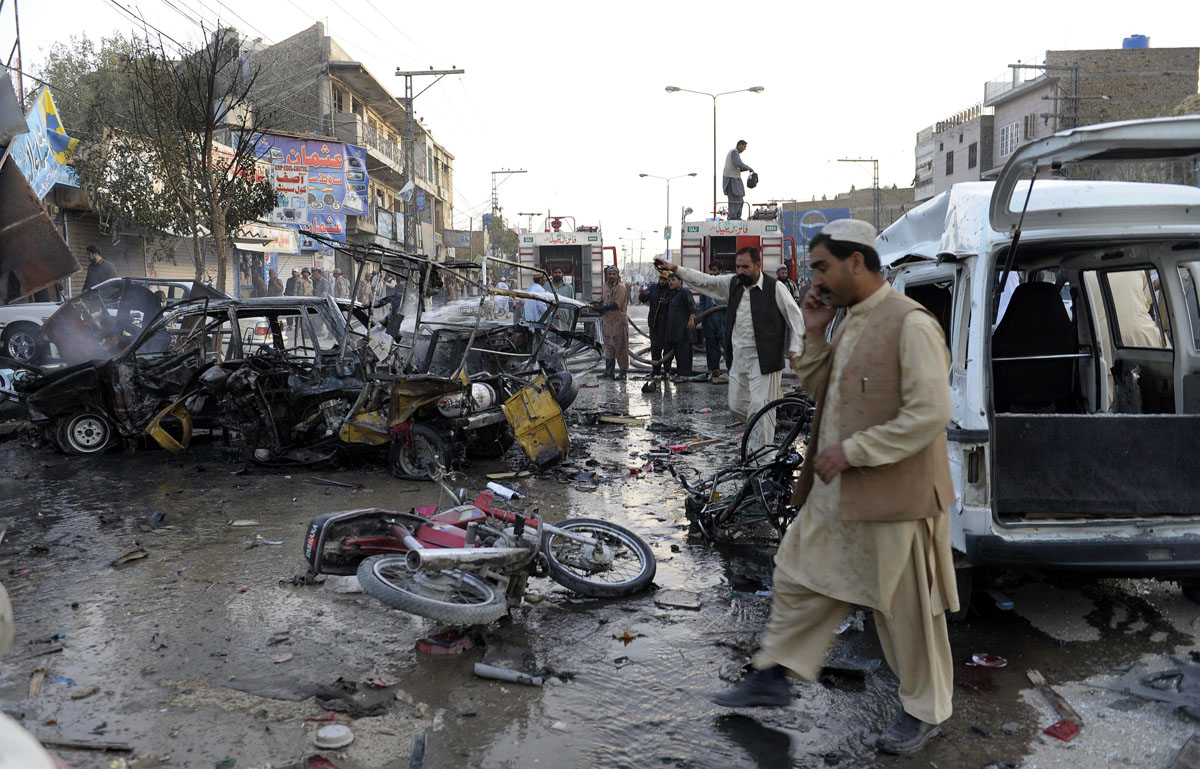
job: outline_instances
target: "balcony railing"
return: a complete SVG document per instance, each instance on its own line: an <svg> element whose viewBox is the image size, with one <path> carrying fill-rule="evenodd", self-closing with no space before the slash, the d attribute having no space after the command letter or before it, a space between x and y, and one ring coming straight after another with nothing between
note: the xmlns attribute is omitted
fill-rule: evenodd
<svg viewBox="0 0 1200 769"><path fill-rule="evenodd" d="M370 125L358 114L341 112L333 114L334 133L340 139L349 143L367 147L376 151L386 157L402 171L404 164L404 159L400 144L387 138L386 134L378 128Z"/></svg>

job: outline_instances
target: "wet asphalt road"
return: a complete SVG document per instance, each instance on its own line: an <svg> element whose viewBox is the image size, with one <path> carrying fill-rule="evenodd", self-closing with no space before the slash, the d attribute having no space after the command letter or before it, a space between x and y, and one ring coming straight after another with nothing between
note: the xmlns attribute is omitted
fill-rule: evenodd
<svg viewBox="0 0 1200 769"><path fill-rule="evenodd" d="M16 607L17 641L0 663L0 706L42 737L126 743L175 767L213 767L230 758L236 768L282 766L314 753L310 717L325 711L310 696L315 686L382 678L387 712L351 722L357 740L347 749L326 754L341 769L407 767L413 734L428 733L427 767L979 767L993 760L1026 767L1110 766L1167 767L1196 724L1183 714L1110 691L1123 674L1171 667L1170 655L1187 658L1200 614L1170 583L1024 578L1001 586L1016 610L1000 612L991 596L977 593L970 617L950 630L956 661L955 714L940 737L917 760L879 756L868 742L896 713L895 680L885 665L863 677L830 672L818 683L793 682L794 706L735 713L711 705L706 696L738 676L765 621L770 598L747 591L745 576L770 578L771 542L757 539L716 548L688 531L680 490L664 471L629 476L650 448L686 437L723 439L677 461L708 472L737 451L723 387L688 383L643 396L639 383L604 383L582 390L576 409L608 407L685 430L670 436L634 426L575 427L572 463L601 477L595 484L543 474L513 482L549 520L589 515L625 524L650 542L658 559L657 586L698 592L700 610L659 607L653 592L617 602L576 598L549 580L530 580L533 599L481 633L478 646L456 657L434 657L415 651L416 641L446 628L388 608L369 597L290 583L304 569L301 546L307 520L322 512L370 506L400 508L445 502L436 486L395 480L378 466L288 472L247 467L212 440L177 458L155 450L72 458L13 436L0 444L0 524L9 527L0 547L0 573ZM1084 716L1084 731L1068 745L1040 733L1058 718L1024 675L1034 667ZM571 674L536 688L477 679L470 669L480 659L504 666ZM852 627L835 639L834 659L882 659L868 613L862 631ZM517 467L520 457L512 452L506 459L474 464L465 485L483 486L483 473ZM75 767L108 767L111 756L63 750L60 754ZM1010 665L994 671L965 665L977 651L1001 655ZM311 484L315 476L363 485L356 491ZM111 561L141 546L150 556L113 568ZM31 675L41 666L48 676L38 695L29 695ZM160 528L147 524L156 512L166 513ZM91 685L100 691L82 699L71 699ZM56 644L63 652L34 657ZM231 526L249 518L258 526Z"/></svg>

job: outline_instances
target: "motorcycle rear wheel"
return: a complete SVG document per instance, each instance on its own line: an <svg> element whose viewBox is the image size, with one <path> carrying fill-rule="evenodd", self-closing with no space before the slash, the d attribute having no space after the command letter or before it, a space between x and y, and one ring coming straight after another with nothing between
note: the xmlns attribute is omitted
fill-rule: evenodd
<svg viewBox="0 0 1200 769"><path fill-rule="evenodd" d="M414 614L450 624L464 626L490 623L505 615L508 609L506 596L488 582L468 572L451 570L433 572L409 570L406 565L406 556L402 554L388 554L366 558L358 567L357 576L365 592L389 606Z"/></svg>
<svg viewBox="0 0 1200 769"><path fill-rule="evenodd" d="M656 560L649 546L637 535L621 526L601 520L580 518L553 524L558 528L593 537L612 551L612 562L607 564L595 562L591 556L590 546L552 534L546 535L543 551L547 557L550 578L573 591L589 597L620 597L632 595L645 590L650 584L656 572Z"/></svg>

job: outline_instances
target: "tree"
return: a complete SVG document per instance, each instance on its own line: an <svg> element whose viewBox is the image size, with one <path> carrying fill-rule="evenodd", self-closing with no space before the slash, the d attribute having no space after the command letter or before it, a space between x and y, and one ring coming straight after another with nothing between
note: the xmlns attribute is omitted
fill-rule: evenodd
<svg viewBox="0 0 1200 769"><path fill-rule="evenodd" d="M497 255L507 256L515 258L519 248L519 240L517 232L509 227L502 215L497 215L491 218L489 226L489 239Z"/></svg>
<svg viewBox="0 0 1200 769"><path fill-rule="evenodd" d="M196 280L204 279L203 237L209 237L217 257L216 287L224 292L229 259L229 234L242 225L266 215L276 204L271 182L258 169L255 142L236 140L268 132L276 120L274 111L267 105L249 106L260 69L243 64L239 41L232 29L220 29L200 47L183 45L176 54L169 53L161 37L104 38L99 51L85 39L72 39L72 51L60 46L51 51L43 78L75 93L67 100L92 101L79 131L80 146L71 160L94 207L116 214L127 223L191 237ZM231 145L221 144L219 136L229 136Z"/></svg>

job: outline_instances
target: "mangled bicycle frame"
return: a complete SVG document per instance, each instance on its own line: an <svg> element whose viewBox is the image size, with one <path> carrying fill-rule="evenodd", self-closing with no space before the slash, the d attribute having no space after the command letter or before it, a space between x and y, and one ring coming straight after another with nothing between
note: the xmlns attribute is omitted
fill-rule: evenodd
<svg viewBox="0 0 1200 769"><path fill-rule="evenodd" d="M429 479L438 467L449 468L471 456L499 456L516 440L534 464L544 465L563 458L571 447L556 393L557 380L540 359L547 324L559 313L560 299L556 294L497 289L486 283L489 266L546 272L489 256L481 263L444 263L376 245L343 244L306 232L327 247L349 256L356 263L346 334L359 333L351 329L353 307L368 264L377 267L370 304L372 311L383 310L380 327L389 339L387 353L337 427L340 440L349 445L388 447L391 472L401 478ZM490 324L497 295L544 303L546 309L537 324ZM471 295L452 308L461 318L445 319L447 307L432 311L425 305L451 275ZM368 329L363 344L368 344L379 329Z"/></svg>

